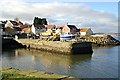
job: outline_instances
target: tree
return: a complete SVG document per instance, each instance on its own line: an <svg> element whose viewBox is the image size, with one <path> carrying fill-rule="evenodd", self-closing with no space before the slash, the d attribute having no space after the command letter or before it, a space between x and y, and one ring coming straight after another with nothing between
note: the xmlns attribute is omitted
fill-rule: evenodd
<svg viewBox="0 0 120 80"><path fill-rule="evenodd" d="M38 17L36 17L35 16L33 25L36 27L38 25L39 21L38 22Z"/></svg>
<svg viewBox="0 0 120 80"><path fill-rule="evenodd" d="M46 18L41 18L43 19L36 17L35 16L33 25L36 27L38 25L47 25L47 21Z"/></svg>
<svg viewBox="0 0 120 80"><path fill-rule="evenodd" d="M47 23L46 18L42 18L42 23L41 21L42 25L47 25Z"/></svg>
<svg viewBox="0 0 120 80"><path fill-rule="evenodd" d="M42 19L40 18L38 18L38 25L42 25Z"/></svg>

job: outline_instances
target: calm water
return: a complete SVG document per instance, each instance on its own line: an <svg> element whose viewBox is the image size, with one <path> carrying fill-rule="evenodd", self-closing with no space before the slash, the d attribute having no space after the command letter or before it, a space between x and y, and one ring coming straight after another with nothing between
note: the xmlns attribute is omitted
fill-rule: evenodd
<svg viewBox="0 0 120 80"><path fill-rule="evenodd" d="M83 55L71 55L73 56L67 55L60 55L46 52L33 50L18 49L16 50L6 50L2 52L2 57L1 56L0 61L3 61L2 62L2 66L8 67L12 67L20 69L31 69L43 71L56 73L63 74L67 74L75 77L82 78L118 78L118 47L120 46L116 46L112 47L104 47L94 48L93 51L94 51L92 55L87 54ZM1 57L3 59L1 60Z"/></svg>

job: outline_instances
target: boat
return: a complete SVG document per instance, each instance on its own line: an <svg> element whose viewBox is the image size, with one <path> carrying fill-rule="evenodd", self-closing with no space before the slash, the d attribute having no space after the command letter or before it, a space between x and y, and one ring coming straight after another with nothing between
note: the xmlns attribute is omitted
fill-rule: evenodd
<svg viewBox="0 0 120 80"><path fill-rule="evenodd" d="M68 32L69 33L62 33L60 36L60 40L63 41L70 40L75 38L75 35Z"/></svg>

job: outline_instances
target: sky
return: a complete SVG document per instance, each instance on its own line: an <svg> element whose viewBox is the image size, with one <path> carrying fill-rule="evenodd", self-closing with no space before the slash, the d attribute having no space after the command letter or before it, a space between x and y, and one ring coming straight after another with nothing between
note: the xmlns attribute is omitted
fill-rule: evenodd
<svg viewBox="0 0 120 80"><path fill-rule="evenodd" d="M47 18L47 20L49 23L50 24L54 24L58 26L62 26L67 24L76 25L78 29L79 28L87 27L92 29L94 33L114 33L118 32L118 0L97 0L87 0L85 1L81 0L81 2L78 0L68 0L70 1L62 0L41 0L43 1L37 0L2 0L0 3L0 20L15 20L13 19L17 17L24 23L28 23L32 24L33 22L34 17Z"/></svg>

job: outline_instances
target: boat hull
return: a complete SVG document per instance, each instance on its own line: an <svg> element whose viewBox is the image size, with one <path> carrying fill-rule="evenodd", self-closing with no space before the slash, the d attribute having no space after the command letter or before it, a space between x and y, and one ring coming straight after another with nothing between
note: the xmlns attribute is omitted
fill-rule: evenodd
<svg viewBox="0 0 120 80"><path fill-rule="evenodd" d="M60 40L65 41L63 40L67 40L74 39L76 37L73 35L62 36L64 35L60 36Z"/></svg>

